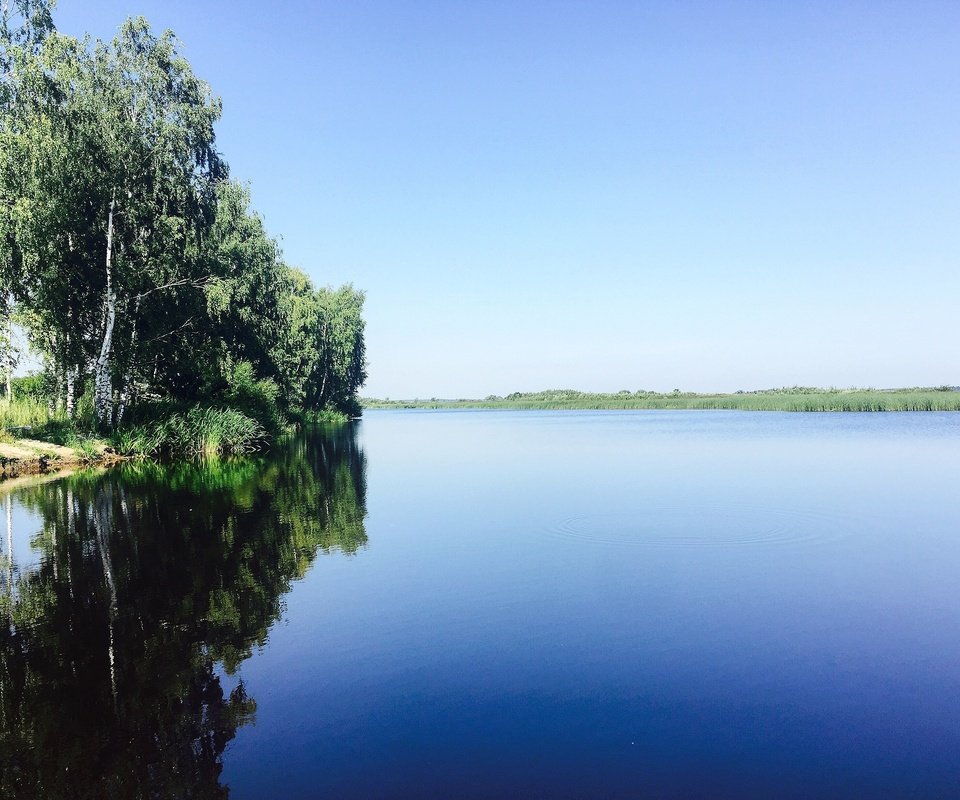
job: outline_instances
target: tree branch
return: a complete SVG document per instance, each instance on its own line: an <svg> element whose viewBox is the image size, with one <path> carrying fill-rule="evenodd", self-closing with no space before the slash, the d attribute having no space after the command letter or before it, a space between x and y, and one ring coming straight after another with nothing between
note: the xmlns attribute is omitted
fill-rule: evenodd
<svg viewBox="0 0 960 800"><path fill-rule="evenodd" d="M192 324L196 320L196 316L194 316L189 318L179 326L167 332L143 341L142 340L141 345L149 344L161 340L170 336L174 335Z"/></svg>
<svg viewBox="0 0 960 800"><path fill-rule="evenodd" d="M144 292L134 295L132 299L138 302L145 297L157 291L189 285L198 288L204 288L210 280L210 275L199 279L194 279L186 278L176 280L160 286L155 287Z"/></svg>

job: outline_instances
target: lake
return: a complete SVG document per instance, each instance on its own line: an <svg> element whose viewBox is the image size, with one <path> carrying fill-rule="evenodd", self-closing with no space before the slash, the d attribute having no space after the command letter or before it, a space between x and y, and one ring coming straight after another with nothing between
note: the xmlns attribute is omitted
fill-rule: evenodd
<svg viewBox="0 0 960 800"><path fill-rule="evenodd" d="M354 426L298 436L263 457L198 464L137 464L0 488L6 523L0 574L0 797L331 798L410 797L947 797L960 790L960 413L821 414L673 411L594 412L370 411Z"/></svg>

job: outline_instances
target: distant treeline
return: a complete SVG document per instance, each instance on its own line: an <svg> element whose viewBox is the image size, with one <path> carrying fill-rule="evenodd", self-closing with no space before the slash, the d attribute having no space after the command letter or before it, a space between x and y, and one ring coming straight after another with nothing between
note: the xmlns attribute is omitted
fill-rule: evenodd
<svg viewBox="0 0 960 800"><path fill-rule="evenodd" d="M43 359L43 390L51 411L72 418L83 413L100 430L120 426L137 406L231 406L267 425L327 409L353 415L360 409L355 395L365 379L363 293L348 286L335 290L315 287L304 273L287 265L259 215L251 210L248 188L230 179L227 163L216 147L214 126L221 116L221 103L185 60L171 31L156 35L142 17L128 20L111 43L69 37L56 31L51 15L52 0L15 0L0 21L0 324L0 352L8 379L18 357L11 337L15 324L26 331L31 349Z"/></svg>
<svg viewBox="0 0 960 800"><path fill-rule="evenodd" d="M960 411L960 387L944 386L932 388L912 388L883 390L867 389L824 389L808 387L793 387L726 394L701 394L675 390L669 394L643 390L612 393L587 393L574 390L549 390L527 393L514 393L503 397L492 395L480 400L463 399L395 400L366 398L361 401L366 408L404 408L443 409L460 408L569 410L684 409L728 409L786 411Z"/></svg>

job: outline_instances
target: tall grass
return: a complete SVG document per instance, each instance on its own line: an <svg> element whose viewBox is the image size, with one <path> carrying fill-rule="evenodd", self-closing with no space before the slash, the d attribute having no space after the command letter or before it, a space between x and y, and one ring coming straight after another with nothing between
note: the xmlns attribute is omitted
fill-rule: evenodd
<svg viewBox="0 0 960 800"><path fill-rule="evenodd" d="M52 421L66 421L65 413L51 413L46 402L28 397L15 397L11 403L7 403L6 398L0 398L0 426L4 429L39 428Z"/></svg>
<svg viewBox="0 0 960 800"><path fill-rule="evenodd" d="M235 409L195 407L183 410L160 406L147 409L108 437L108 441L118 453L126 456L189 455L245 454L261 448L267 440L267 431L261 423ZM7 436L24 436L76 448L82 453L90 452L97 443L102 447L105 443L92 432L92 410L81 405L76 416L70 420L61 409L51 414L46 402L28 397L15 398L9 405L0 397L0 430Z"/></svg>
<svg viewBox="0 0 960 800"><path fill-rule="evenodd" d="M110 438L110 443L119 454L124 456L141 458L159 454L163 450L164 440L162 426L155 424L145 424L126 427L114 432Z"/></svg>
<svg viewBox="0 0 960 800"><path fill-rule="evenodd" d="M164 454L195 456L212 456L226 454L241 454L253 452L261 448L267 440L267 432L260 423L233 409L195 407L183 412L175 412L159 420L131 426L117 431L111 439L115 447L121 454L132 456L148 456Z"/></svg>
<svg viewBox="0 0 960 800"><path fill-rule="evenodd" d="M340 411L324 409L305 412L303 416L303 422L310 424L340 424L348 422L350 418L348 415Z"/></svg>
<svg viewBox="0 0 960 800"><path fill-rule="evenodd" d="M163 446L173 452L191 455L213 455L231 453L236 454L253 452L265 443L267 437L265 429L260 423L238 411L226 408L219 409L195 407L184 413L174 415L162 423L164 437Z"/></svg>

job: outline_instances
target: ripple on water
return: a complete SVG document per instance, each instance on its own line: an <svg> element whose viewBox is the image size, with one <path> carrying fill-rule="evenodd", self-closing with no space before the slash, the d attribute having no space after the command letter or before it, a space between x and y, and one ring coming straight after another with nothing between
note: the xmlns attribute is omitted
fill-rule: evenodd
<svg viewBox="0 0 960 800"><path fill-rule="evenodd" d="M781 546L809 546L829 543L851 535L863 527L866 521L862 515L821 509L725 504L710 505L694 504L687 506L648 504L629 512L602 512L572 516L560 520L543 531L549 537L607 546L665 548L715 548Z"/></svg>

